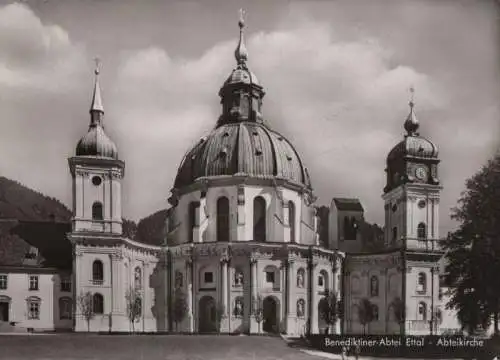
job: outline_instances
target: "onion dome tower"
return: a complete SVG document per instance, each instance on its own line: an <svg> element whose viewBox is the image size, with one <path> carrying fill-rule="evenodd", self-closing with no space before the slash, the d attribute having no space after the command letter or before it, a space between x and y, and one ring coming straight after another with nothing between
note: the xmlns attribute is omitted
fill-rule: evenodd
<svg viewBox="0 0 500 360"><path fill-rule="evenodd" d="M264 89L253 72L249 70L247 63L248 55L244 40L244 32L245 24L242 16L239 21L239 40L235 52L236 66L231 73L219 91L222 107L222 112L213 131L197 143L185 156L179 168L174 185L174 190L180 190L198 181L219 177L239 175L249 177L272 180L280 179L308 191L312 191L307 170L292 144L280 134L274 131L264 123L262 112L262 101L265 94Z"/></svg>
<svg viewBox="0 0 500 360"><path fill-rule="evenodd" d="M413 98L414 89L411 89L412 97L409 103L410 111L404 123L404 128L406 132L404 139L391 149L387 157L386 166L387 179L384 191L386 193L403 184L415 182L438 185L439 181L437 172L439 160L438 155L438 148L434 143L422 136L418 132L420 125L415 113L415 104Z"/></svg>
<svg viewBox="0 0 500 360"><path fill-rule="evenodd" d="M69 165L73 180L73 232L86 231L120 235L122 231L121 202L121 181L124 175L124 162L118 159L118 153L116 145L105 133L103 123L104 112L99 81L100 70L98 61L96 61L94 89L90 109L90 123L87 133L81 138L76 147L76 156L69 158Z"/></svg>
<svg viewBox="0 0 500 360"><path fill-rule="evenodd" d="M104 110L102 102L99 80L100 69L99 68L99 64L96 64L95 72L95 81L93 95L90 110L90 123L88 131L77 144L76 151L76 156L94 156L118 160L118 156L117 147L109 137L105 133L103 124Z"/></svg>

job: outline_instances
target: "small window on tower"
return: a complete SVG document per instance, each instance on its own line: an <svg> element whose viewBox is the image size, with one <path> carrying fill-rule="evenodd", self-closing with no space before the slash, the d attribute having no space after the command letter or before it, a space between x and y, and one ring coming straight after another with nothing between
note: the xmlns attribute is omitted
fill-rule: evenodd
<svg viewBox="0 0 500 360"><path fill-rule="evenodd" d="M92 179L92 184L96 186L97 186L101 185L102 181L101 177L97 176L94 176Z"/></svg>

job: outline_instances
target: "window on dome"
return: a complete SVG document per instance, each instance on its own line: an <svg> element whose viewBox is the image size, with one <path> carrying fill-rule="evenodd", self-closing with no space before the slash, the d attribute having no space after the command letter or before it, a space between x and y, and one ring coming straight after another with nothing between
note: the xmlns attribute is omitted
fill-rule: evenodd
<svg viewBox="0 0 500 360"><path fill-rule="evenodd" d="M229 215L229 201L227 197L220 197L217 201L217 241L228 242L230 237L229 232L230 228L229 221L230 220Z"/></svg>
<svg viewBox="0 0 500 360"><path fill-rule="evenodd" d="M295 205L293 201L289 201L288 204L289 217L290 235L290 242L294 243L296 240L295 228L296 224L295 223L296 221L295 216Z"/></svg>
<svg viewBox="0 0 500 360"><path fill-rule="evenodd" d="M266 242L266 203L265 199L260 196L255 198L253 203L254 207L254 211L253 215L254 225L253 233L254 241Z"/></svg>
<svg viewBox="0 0 500 360"><path fill-rule="evenodd" d="M92 219L95 220L103 220L103 207L102 203L98 202L94 202L92 206Z"/></svg>

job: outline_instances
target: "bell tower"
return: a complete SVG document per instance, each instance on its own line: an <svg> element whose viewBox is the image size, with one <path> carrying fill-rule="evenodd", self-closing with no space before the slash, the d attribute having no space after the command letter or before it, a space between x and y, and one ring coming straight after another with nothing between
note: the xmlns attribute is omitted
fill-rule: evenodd
<svg viewBox="0 0 500 360"><path fill-rule="evenodd" d="M90 113L90 123L88 131L80 140L76 148L76 156L69 158L69 166L72 177L73 209L73 218L72 222L73 232L81 232L104 233L118 235L122 234L121 182L124 175L124 162L118 159L117 147L105 133L103 122L104 112L99 81L99 64L96 59L95 81Z"/></svg>
<svg viewBox="0 0 500 360"><path fill-rule="evenodd" d="M385 204L385 246L389 248L411 247L429 247L439 239L439 205L440 193L442 188L438 176L438 166L439 162L437 146L417 132L419 128L419 123L415 114L413 96L410 102L410 112L404 124L404 128L407 132L403 140L392 149L387 157L386 180L383 197Z"/></svg>
<svg viewBox="0 0 500 360"><path fill-rule="evenodd" d="M383 196L385 215L385 247L389 250L400 251L401 259L398 269L398 293L404 307L404 335L430 335L438 333L439 293L439 268L438 263L443 254L439 245L439 204L441 187L438 175L438 150L435 144L418 134L419 124L414 110L413 89L411 90L410 112L404 124L406 132L405 138L391 150L387 158L386 174L387 178Z"/></svg>

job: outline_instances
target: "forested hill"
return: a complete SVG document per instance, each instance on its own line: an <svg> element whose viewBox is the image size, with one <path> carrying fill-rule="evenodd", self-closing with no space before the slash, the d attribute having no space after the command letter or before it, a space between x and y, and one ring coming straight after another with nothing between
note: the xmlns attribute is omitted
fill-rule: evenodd
<svg viewBox="0 0 500 360"><path fill-rule="evenodd" d="M12 219L24 221L44 221L69 222L71 218L71 211L65 205L55 198L49 197L27 187L15 181L0 176L0 219Z"/></svg>

